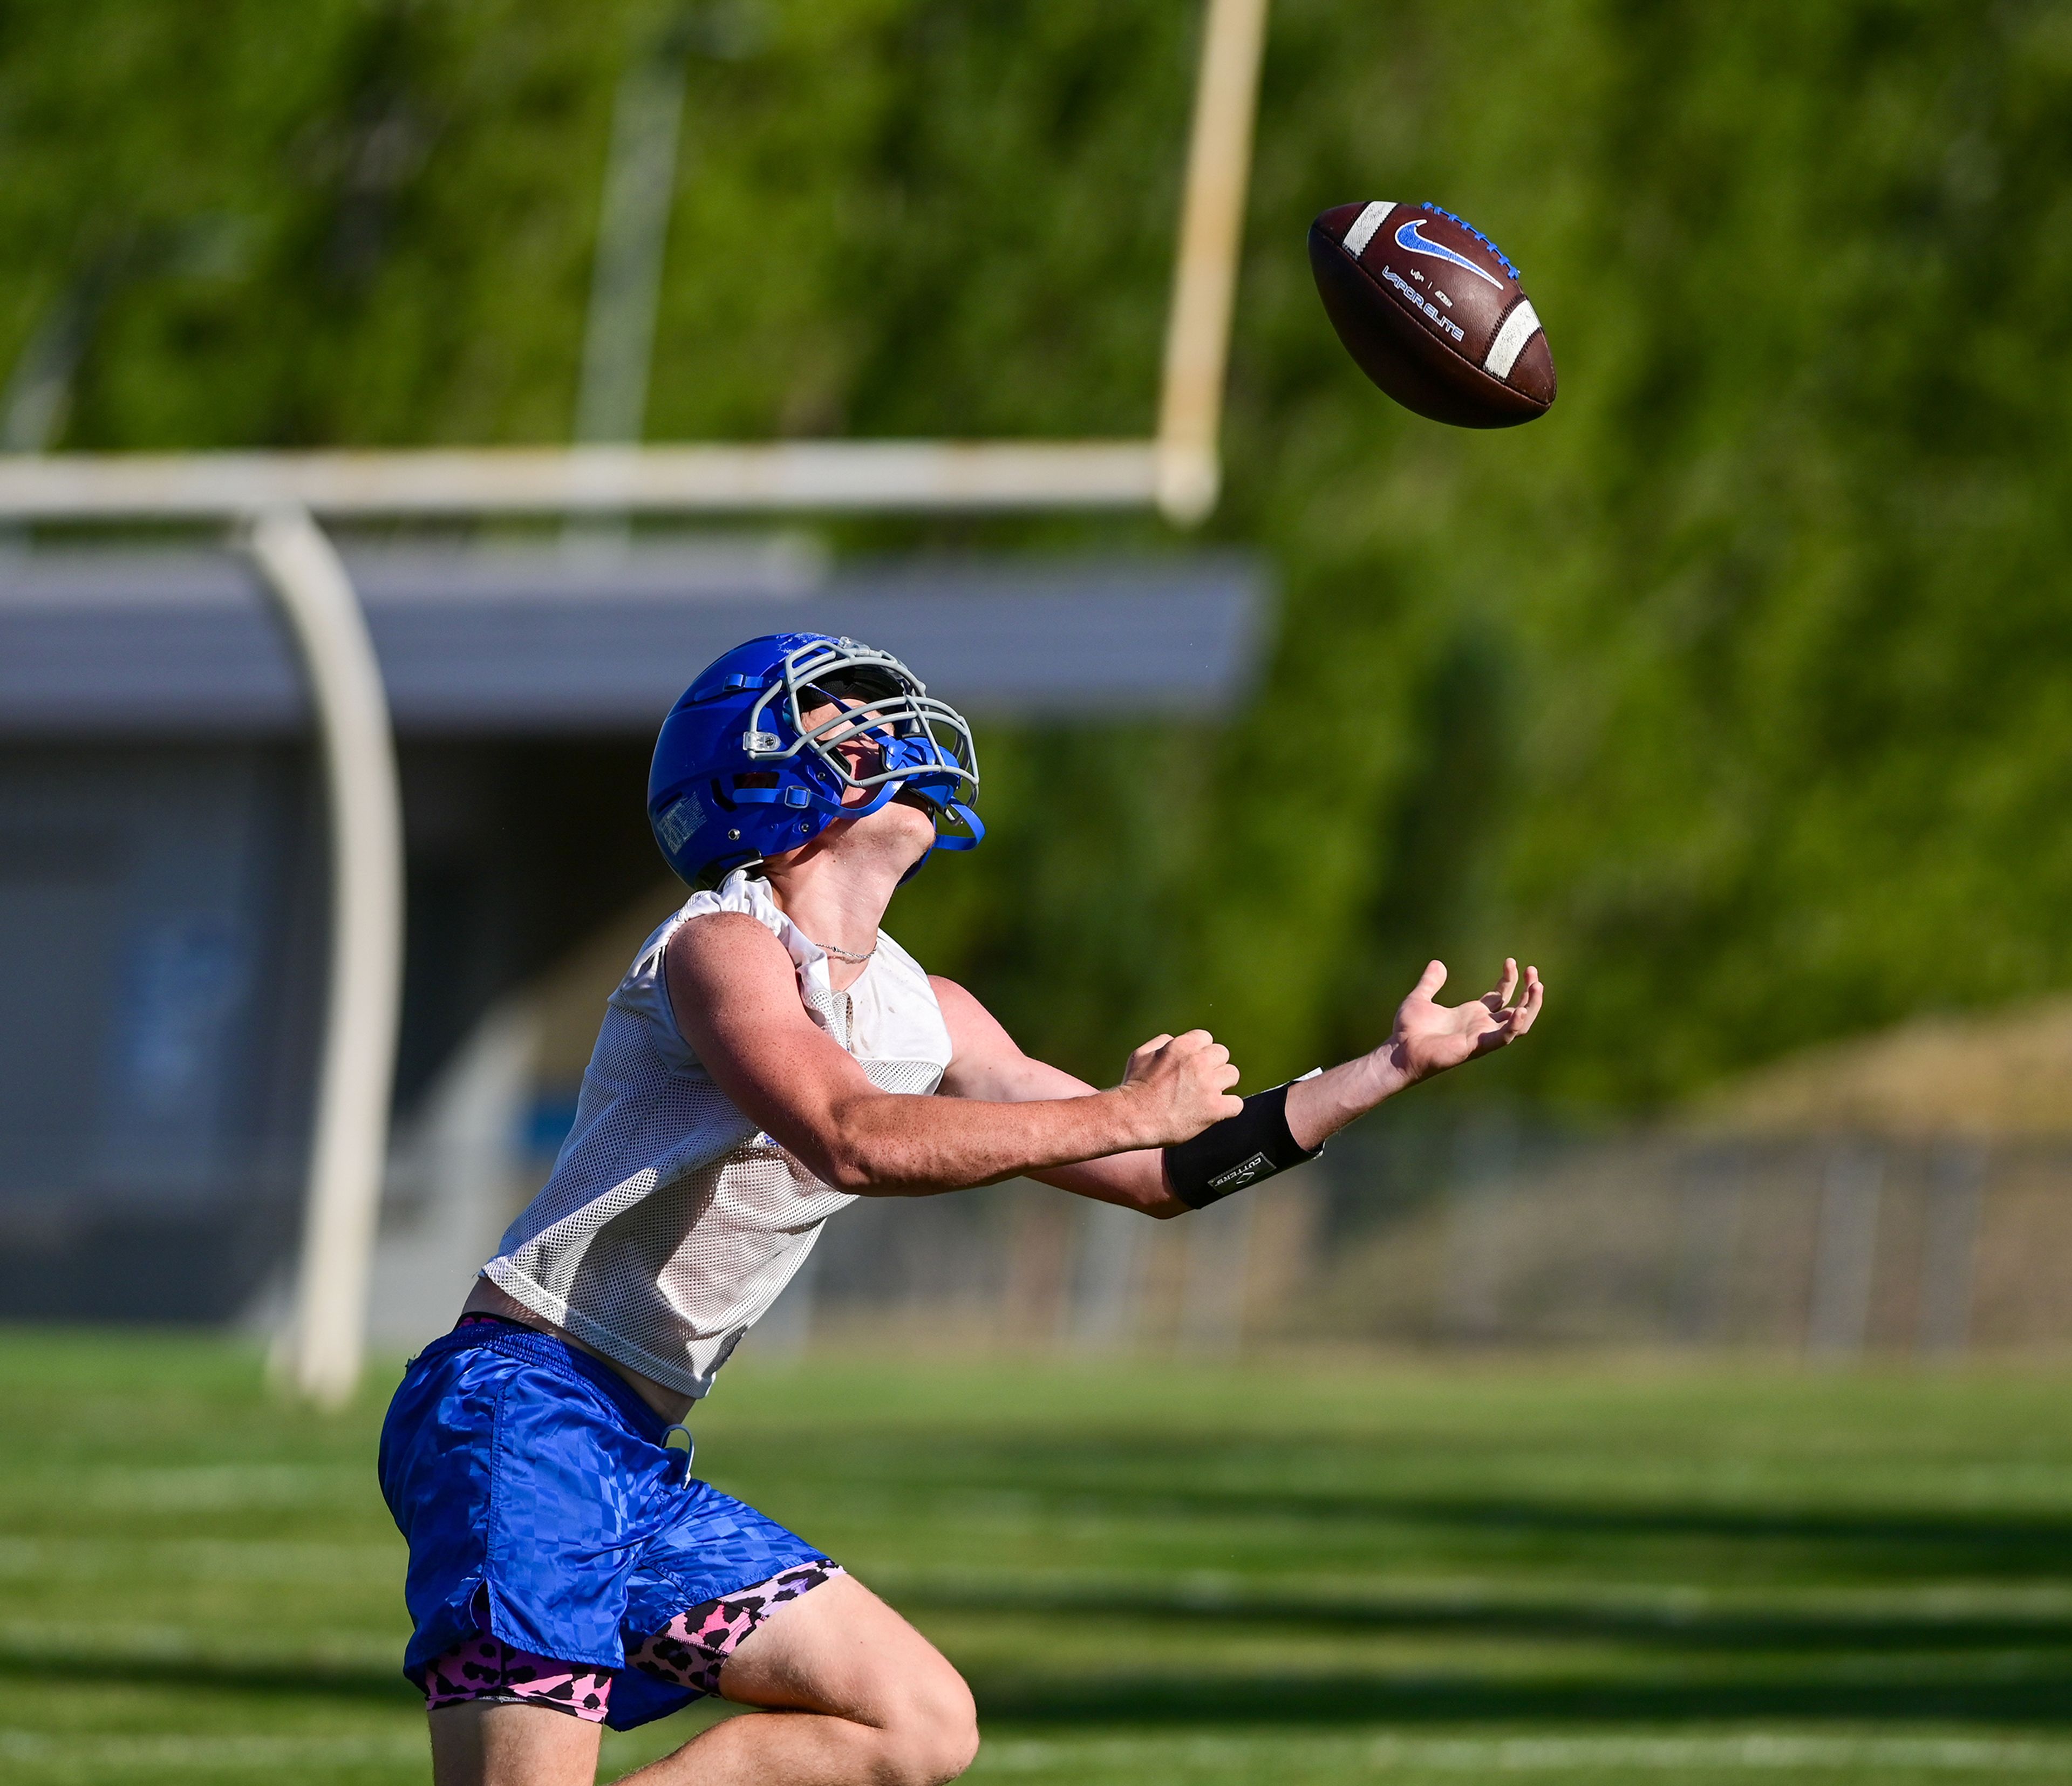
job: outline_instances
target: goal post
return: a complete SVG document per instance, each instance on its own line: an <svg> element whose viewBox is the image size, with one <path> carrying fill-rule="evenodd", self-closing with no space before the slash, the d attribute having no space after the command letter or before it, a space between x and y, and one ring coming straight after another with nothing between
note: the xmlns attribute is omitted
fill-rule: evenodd
<svg viewBox="0 0 2072 1786"><path fill-rule="evenodd" d="M1156 449L1157 500L1161 512L1178 525L1196 525L1213 510L1221 484L1219 435L1268 0L1209 0L1197 83L1166 347Z"/></svg>
<svg viewBox="0 0 2072 1786"><path fill-rule="evenodd" d="M227 529L254 564L292 641L310 702L322 769L331 864L330 960L294 1311L282 1363L297 1393L329 1406L349 1398L361 1374L368 1278L386 1153L401 993L404 885L401 793L386 695L364 615L323 521L544 516L1157 510L1177 526L1195 526L1213 510L1221 481L1219 439L1268 0L1207 0L1191 121L1155 435L1137 439L990 441L845 440L389 451L0 454L0 525L181 523Z"/></svg>
<svg viewBox="0 0 2072 1786"><path fill-rule="evenodd" d="M336 1405L352 1396L360 1372L368 1275L379 1215L401 1002L405 892L403 820L394 739L381 673L361 606L331 541L304 508L283 508L261 512L241 529L241 542L268 587L290 638L310 698L320 755L330 854L329 967L292 1323L281 1364L296 1392L322 1405Z"/></svg>

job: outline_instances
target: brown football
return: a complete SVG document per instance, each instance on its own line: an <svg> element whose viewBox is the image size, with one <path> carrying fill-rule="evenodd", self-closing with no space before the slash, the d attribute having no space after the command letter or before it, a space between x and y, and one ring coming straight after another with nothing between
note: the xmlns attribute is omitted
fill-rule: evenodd
<svg viewBox="0 0 2072 1786"><path fill-rule="evenodd" d="M1322 212L1310 228L1309 245L1314 277L1327 315L1352 358L1380 389L1419 414L1458 426L1492 428L1518 425L1545 414L1556 396L1556 374L1544 330L1519 282L1518 270L1492 242L1458 217L1434 205L1376 202L1342 204Z"/></svg>

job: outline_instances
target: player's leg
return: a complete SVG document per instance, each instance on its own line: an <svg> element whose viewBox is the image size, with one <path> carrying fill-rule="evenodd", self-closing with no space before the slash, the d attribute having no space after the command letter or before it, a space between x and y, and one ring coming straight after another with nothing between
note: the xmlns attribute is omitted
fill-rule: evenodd
<svg viewBox="0 0 2072 1786"><path fill-rule="evenodd" d="M713 1726L681 1749L628 1777L628 1786L938 1786L962 1773L977 1752L978 1731L971 1693L955 1669L911 1624L851 1577L837 1575L784 1605L742 1640L718 1673L719 1691L730 1701L766 1710L771 1715L735 1718Z"/></svg>
<svg viewBox="0 0 2072 1786"><path fill-rule="evenodd" d="M432 1710L429 1714L434 1786L594 1786L600 1741L600 1726L547 1706L479 1700Z"/></svg>
<svg viewBox="0 0 2072 1786"><path fill-rule="evenodd" d="M600 1735L614 1684L611 1671L561 1662L514 1648L481 1628L430 1662L424 1673L435 1786L593 1786Z"/></svg>

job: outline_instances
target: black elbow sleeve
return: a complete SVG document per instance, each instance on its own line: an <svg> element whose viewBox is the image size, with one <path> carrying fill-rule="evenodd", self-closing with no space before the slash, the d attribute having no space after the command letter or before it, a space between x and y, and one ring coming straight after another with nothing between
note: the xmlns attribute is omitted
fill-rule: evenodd
<svg viewBox="0 0 2072 1786"><path fill-rule="evenodd" d="M1304 1149L1295 1142L1286 1121L1285 1104L1289 1086L1285 1084L1244 1099L1242 1113L1215 1124L1189 1140L1162 1150L1166 1175L1174 1195L1197 1210L1317 1156L1323 1148Z"/></svg>

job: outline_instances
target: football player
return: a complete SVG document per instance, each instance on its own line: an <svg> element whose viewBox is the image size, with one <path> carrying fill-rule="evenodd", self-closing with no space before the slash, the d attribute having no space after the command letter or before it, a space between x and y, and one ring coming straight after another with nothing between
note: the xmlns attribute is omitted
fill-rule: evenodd
<svg viewBox="0 0 2072 1786"><path fill-rule="evenodd" d="M381 1439L382 1489L409 1546L408 1675L426 1694L437 1786L590 1786L602 1723L627 1728L710 1693L779 1714L722 1721L634 1778L666 1783L939 1783L964 1770L979 1740L971 1696L956 1672L910 1623L811 1543L692 1475L686 1419L739 1340L796 1274L828 1218L858 1195L928 1195L1022 1176L1160 1218L1182 1216L1314 1156L1332 1133L1400 1090L1524 1035L1542 1006L1538 974L1509 962L1487 996L1453 1008L1436 1002L1445 973L1432 963L1371 1054L1240 1100L1228 1051L1202 1029L1150 1038L1106 1090L1028 1056L970 992L924 969L879 927L893 893L935 850L975 846L979 776L969 727L896 658L845 638L788 633L742 644L703 672L667 718L653 759L648 809L663 854L696 891L647 941L608 1004L574 1123L550 1179L485 1265L455 1329L413 1360L395 1397Z"/></svg>

